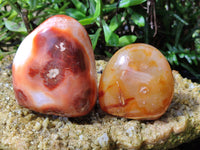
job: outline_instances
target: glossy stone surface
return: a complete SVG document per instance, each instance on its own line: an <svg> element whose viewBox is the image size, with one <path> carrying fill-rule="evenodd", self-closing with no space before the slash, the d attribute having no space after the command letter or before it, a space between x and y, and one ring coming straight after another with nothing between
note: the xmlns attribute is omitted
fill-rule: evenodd
<svg viewBox="0 0 200 150"><path fill-rule="evenodd" d="M162 53L155 48L149 45L145 44L133 44L124 47L116 52L108 63L101 77L99 88L99 102L102 109L106 112L113 115L134 119L139 119L150 120L159 118L160 116L164 114L172 100L174 89L174 81L171 69L169 64L166 59L162 54Z"/></svg>
<svg viewBox="0 0 200 150"><path fill-rule="evenodd" d="M72 18L64 15L56 15L46 20L24 39L19 47L13 62L13 85L16 98L19 104L32 110L42 113L73 117L87 115L93 107L96 101L97 91L97 87L95 63L92 46L88 35L85 29L79 22Z"/></svg>

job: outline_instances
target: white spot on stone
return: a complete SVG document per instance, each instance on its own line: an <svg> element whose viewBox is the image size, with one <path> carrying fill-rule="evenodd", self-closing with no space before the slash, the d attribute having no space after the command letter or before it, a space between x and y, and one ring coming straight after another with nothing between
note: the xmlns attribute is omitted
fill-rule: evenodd
<svg viewBox="0 0 200 150"><path fill-rule="evenodd" d="M97 139L99 144L100 144L101 147L103 147L107 145L108 145L109 138L107 134L108 133L105 133L101 136L97 138L99 139Z"/></svg>
<svg viewBox="0 0 200 150"><path fill-rule="evenodd" d="M56 77L59 73L59 69L55 68L56 69L50 69L48 75L47 73L47 77L49 77L51 79Z"/></svg>
<svg viewBox="0 0 200 150"><path fill-rule="evenodd" d="M59 46L57 45L54 46L59 49L60 49L61 52L66 50L66 47L65 47L63 42L61 42Z"/></svg>
<svg viewBox="0 0 200 150"><path fill-rule="evenodd" d="M62 41L60 44L60 51L63 51L67 48L64 47L64 43Z"/></svg>
<svg viewBox="0 0 200 150"><path fill-rule="evenodd" d="M141 87L139 92L145 94L146 94L150 91L149 90L148 88L144 86L145 87Z"/></svg>

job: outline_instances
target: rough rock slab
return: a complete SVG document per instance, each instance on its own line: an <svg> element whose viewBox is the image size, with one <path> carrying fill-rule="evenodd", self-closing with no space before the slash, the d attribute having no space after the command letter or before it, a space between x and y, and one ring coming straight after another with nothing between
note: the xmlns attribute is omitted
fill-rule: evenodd
<svg viewBox="0 0 200 150"><path fill-rule="evenodd" d="M68 149L125 149L161 149L163 150L175 147L183 143L188 142L200 136L200 85L182 77L177 71L172 71L175 79L175 93L171 104L168 110L160 119L153 121L141 121L115 117L105 113L99 108L98 101L92 112L86 116L77 118L72 118L60 117L49 115L44 115L30 111L30 110L21 107L16 103L12 86L11 65L13 57L11 55L0 61L0 149L10 149L14 150L21 149L19 150L27 149L31 150ZM101 60L96 61L97 66L98 78L100 78L101 73L107 62Z"/></svg>

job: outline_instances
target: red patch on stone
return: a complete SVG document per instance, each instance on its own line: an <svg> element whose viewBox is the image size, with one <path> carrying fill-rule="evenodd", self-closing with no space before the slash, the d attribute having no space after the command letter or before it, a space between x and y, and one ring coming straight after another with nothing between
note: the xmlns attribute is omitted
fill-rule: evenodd
<svg viewBox="0 0 200 150"><path fill-rule="evenodd" d="M13 90L15 91L16 98L19 104L24 106L28 101L28 98L27 97L22 90L18 89Z"/></svg>
<svg viewBox="0 0 200 150"><path fill-rule="evenodd" d="M43 31L39 32L36 36L34 40L34 48L39 54L39 51L44 50L41 48L45 48L45 50L50 57L54 60L58 59L59 61L63 61L64 64L65 62L65 69L69 70L73 73L76 73L85 71L87 66L85 63L84 53L85 51L84 49L76 39L68 33L66 32L64 35L64 31L54 28L50 28L50 29Z"/></svg>
<svg viewBox="0 0 200 150"><path fill-rule="evenodd" d="M86 90L82 97L77 97L76 100L75 98L73 102L74 108L75 108L77 112L83 112L89 109L90 103L90 96L92 91L89 89L87 90Z"/></svg>
<svg viewBox="0 0 200 150"><path fill-rule="evenodd" d="M39 69L30 68L29 71L29 73L28 73L31 78L32 76L32 78L38 74L39 73Z"/></svg>
<svg viewBox="0 0 200 150"><path fill-rule="evenodd" d="M66 65L61 62L62 61L56 60L50 60L50 61L45 64L47 65L45 65L40 73L41 77L43 80L44 85L49 89L52 90L58 86L64 79L65 75L64 76L65 68L64 70L65 66ZM51 76L53 77L50 77L51 71L53 71L55 68L58 72L54 73L56 74Z"/></svg>

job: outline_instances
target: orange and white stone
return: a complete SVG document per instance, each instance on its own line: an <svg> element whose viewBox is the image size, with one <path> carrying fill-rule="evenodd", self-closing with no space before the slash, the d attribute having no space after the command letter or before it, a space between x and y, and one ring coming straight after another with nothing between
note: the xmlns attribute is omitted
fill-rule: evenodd
<svg viewBox="0 0 200 150"><path fill-rule="evenodd" d="M46 20L25 38L20 45L13 61L13 85L16 98L19 104L25 107L40 113L59 115L70 117L83 116L90 112L96 102L97 92L97 87L95 63L92 45L86 30L84 28L79 22L69 16L61 15L55 15Z"/></svg>
<svg viewBox="0 0 200 150"><path fill-rule="evenodd" d="M134 119L140 119L149 120L156 119L160 117L164 114L172 100L174 89L174 81L172 73L170 66L168 62L161 52L156 49L156 48L146 44L141 44L139 43L126 46L117 51L110 60L107 65L102 75L100 80L99 91L99 102L102 109L106 112L113 115Z"/></svg>

